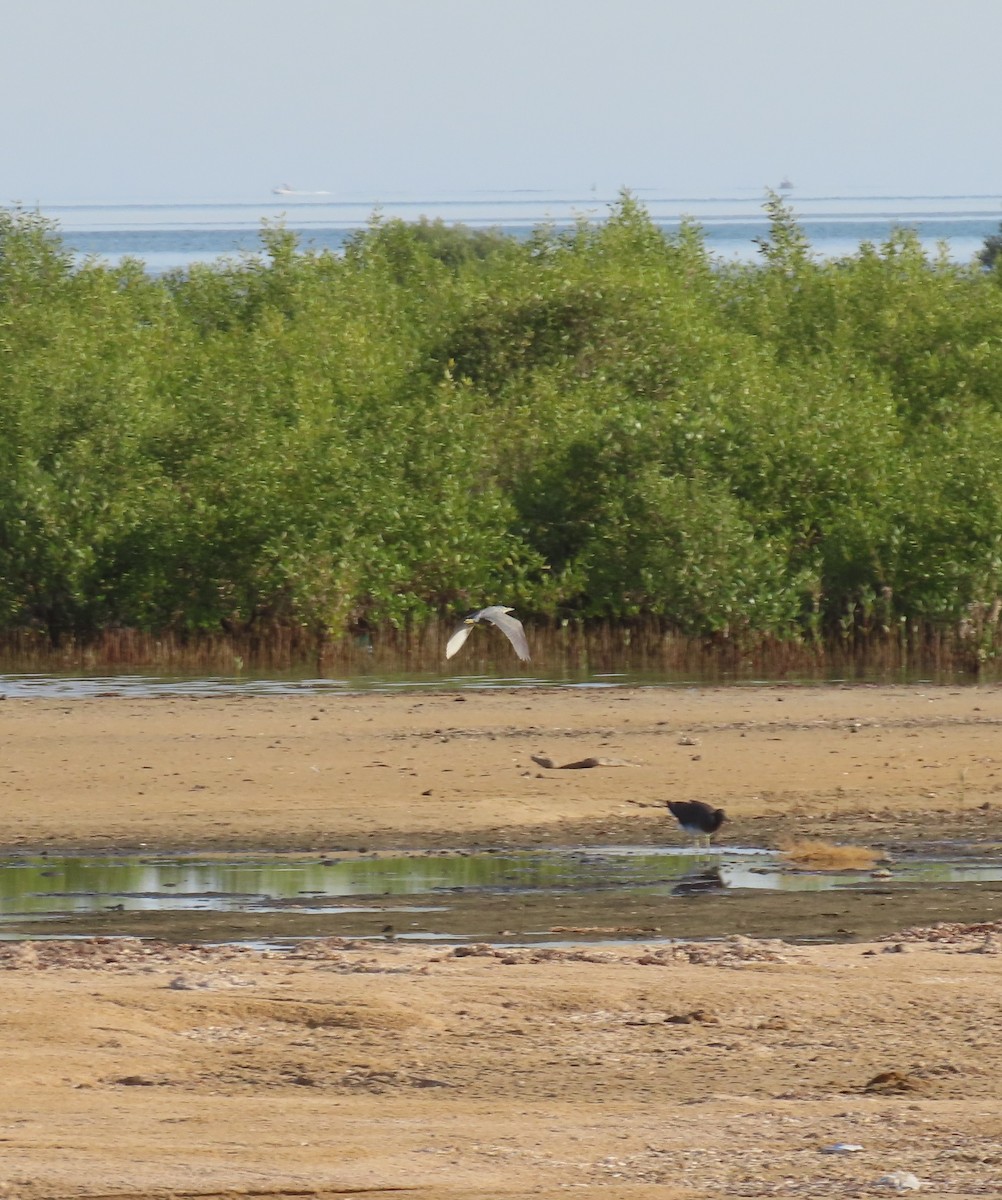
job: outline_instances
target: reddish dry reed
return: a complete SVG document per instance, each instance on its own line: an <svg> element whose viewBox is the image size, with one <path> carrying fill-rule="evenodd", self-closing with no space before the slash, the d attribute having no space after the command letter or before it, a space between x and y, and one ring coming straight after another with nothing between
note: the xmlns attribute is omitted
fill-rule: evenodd
<svg viewBox="0 0 1002 1200"><path fill-rule="evenodd" d="M804 839L789 843L782 847L782 856L787 864L802 870L833 871L846 870L867 870L877 865L884 857L881 852L868 847L849 845L839 845L819 840Z"/></svg>
<svg viewBox="0 0 1002 1200"><path fill-rule="evenodd" d="M819 642L760 636L697 638L680 635L655 618L628 623L610 621L526 623L534 660L523 673L555 676L632 675L707 681L813 679L998 678L1002 656L976 651L963 631L898 631ZM56 645L41 631L20 631L0 636L0 672L156 671L161 673L220 674L291 671L321 678L344 675L429 673L460 674L521 669L508 655L504 641L478 629L459 659L446 666L443 648L456 622L433 620L400 628L385 627L335 638L320 637L304 628L279 626L242 633L153 634L131 629L107 629L89 639L64 638Z"/></svg>

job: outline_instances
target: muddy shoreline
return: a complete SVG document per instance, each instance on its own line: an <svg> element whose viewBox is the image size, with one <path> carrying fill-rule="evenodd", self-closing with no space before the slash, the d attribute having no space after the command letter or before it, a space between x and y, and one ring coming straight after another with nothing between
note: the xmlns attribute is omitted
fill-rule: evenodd
<svg viewBox="0 0 1002 1200"><path fill-rule="evenodd" d="M843 944L807 945L769 939L771 894L760 896L759 923L728 929L716 942L663 939L706 936L728 898L696 896L616 913L629 943L599 947L579 928L607 923L605 910L574 910L563 947L417 946L401 938L355 941L326 936L281 953L123 937L0 943L3 991L0 1194L19 1200L165 1200L169 1197L420 1195L446 1200L557 1200L571 1189L611 1200L889 1195L888 1174L914 1173L925 1195L959 1198L1002 1194L1002 1048L998 1034L1002 955L999 889L987 885L960 911L945 888L919 929L878 930L909 918L879 881L871 892L795 896L804 935L835 933ZM728 810L722 844L774 846L786 838L822 837L906 854L963 842L987 849L1002 840L1002 688L860 687L501 693L138 701L128 698L0 703L0 846L4 851L369 853L382 849L684 843L663 812L667 798L705 799ZM506 906L470 914L477 927L530 926L539 914ZM580 770L540 768L533 755L564 763L595 755L630 765Z"/></svg>
<svg viewBox="0 0 1002 1200"><path fill-rule="evenodd" d="M1002 883L934 884L915 887L875 884L867 889L826 892L768 892L761 890L731 890L721 895L676 897L635 892L627 896L600 892L508 898L489 894L428 900L421 914L408 913L392 902L364 897L351 902L352 913L318 912L296 913L294 904L279 912L97 912L31 921L6 920L0 928L6 937L137 937L174 943L237 943L279 947L303 939L332 937L355 938L449 945L476 942L513 946L577 943L602 945L636 941L720 940L736 934L800 944L869 942L910 927L945 922L965 925L1002 920Z"/></svg>
<svg viewBox="0 0 1002 1200"><path fill-rule="evenodd" d="M670 843L681 835L664 810L668 798L699 798L725 808L729 819L717 839L720 844L775 845L782 839L812 835L892 845L1002 839L1002 687L797 687L776 685L751 688L554 690L383 695L5 701L0 707L3 766L0 849L317 852L464 847ZM591 756L624 764L585 770L545 769L536 762L543 755L560 765Z"/></svg>

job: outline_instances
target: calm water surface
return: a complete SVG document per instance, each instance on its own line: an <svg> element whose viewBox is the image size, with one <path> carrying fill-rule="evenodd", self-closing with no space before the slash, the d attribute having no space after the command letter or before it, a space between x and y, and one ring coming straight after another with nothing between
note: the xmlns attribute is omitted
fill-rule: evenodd
<svg viewBox="0 0 1002 1200"><path fill-rule="evenodd" d="M217 858L13 855L0 858L0 941L28 937L142 934L146 931L180 940L289 943L304 936L397 937L421 942L505 939L559 941L574 932L620 941L624 923L654 919L658 924L639 927L649 936L684 919L692 901L726 906L715 919L728 929L766 892L799 895L839 893L865 900L909 893L922 911L922 896L945 886L963 891L1002 882L1002 859L988 848L971 848L960 857L909 858L874 871L812 872L790 870L774 852L742 847L695 849L614 846L597 849L430 853L353 856ZM837 915L821 910L818 920Z"/></svg>
<svg viewBox="0 0 1002 1200"><path fill-rule="evenodd" d="M579 220L602 221L616 197L572 196L541 192L498 193L461 196L414 197L272 195L245 202L41 205L41 211L56 222L68 245L79 254L116 262L128 254L142 260L153 273L259 250L261 221L279 221L299 234L302 247L339 252L352 232L364 228L375 213L410 221L424 217L481 228L495 228L520 237L544 223L567 229ZM969 262L1002 221L1002 196L803 196L794 191L787 195L816 254L828 258L854 254L863 240L881 243L897 225L914 228L930 253L943 241L954 261ZM750 260L759 256L754 240L767 235L768 225L762 211L763 192L720 197L677 197L638 189L634 193L662 229L674 233L686 217L701 224L710 253L729 260Z"/></svg>
<svg viewBox="0 0 1002 1200"><path fill-rule="evenodd" d="M837 669L806 674L787 673L781 680L717 673L709 677L651 668L617 672L525 672L519 675L489 674L460 674L430 670L390 674L377 672L318 678L297 670L224 675L123 672L109 673L100 669L93 671L0 673L0 699L61 699L235 696L302 695L326 696L367 692L393 694L402 692L540 688L603 689L633 686L687 688L713 686L768 687L776 684L810 686L862 684L891 684L977 686L979 679L967 673L929 670L861 671L850 678Z"/></svg>

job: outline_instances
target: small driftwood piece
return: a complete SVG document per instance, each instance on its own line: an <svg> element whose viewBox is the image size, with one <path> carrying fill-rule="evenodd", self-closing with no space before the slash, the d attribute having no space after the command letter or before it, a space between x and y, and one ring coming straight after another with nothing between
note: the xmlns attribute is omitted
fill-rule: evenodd
<svg viewBox="0 0 1002 1200"><path fill-rule="evenodd" d="M545 755L531 755L532 761L543 768L550 769L584 769L602 767L624 767L636 765L624 759L592 756L579 760L562 764L555 763L553 759Z"/></svg>

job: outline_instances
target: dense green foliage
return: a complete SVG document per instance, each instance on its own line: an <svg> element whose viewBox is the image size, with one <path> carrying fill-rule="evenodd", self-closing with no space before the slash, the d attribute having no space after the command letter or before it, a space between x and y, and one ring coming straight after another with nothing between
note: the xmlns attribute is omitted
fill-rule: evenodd
<svg viewBox="0 0 1002 1200"><path fill-rule="evenodd" d="M982 248L977 252L976 259L987 269L992 269L1002 253L1002 223L998 231L985 237Z"/></svg>
<svg viewBox="0 0 1002 1200"><path fill-rule="evenodd" d="M296 625L335 635L360 623L393 623L502 598L526 614L624 618L653 613L692 635L756 633L813 640L859 625L907 620L950 625L990 611L1002 591L1002 273L930 258L907 230L838 262L816 262L792 214L776 195L767 200L772 229L755 264L714 262L694 224L666 237L628 194L603 222L560 231L540 227L526 241L458 228L375 219L340 255L300 252L291 233L266 226L261 254L150 278L137 262L75 264L53 228L33 213L0 211L0 629L39 627L55 638L114 626L191 631Z"/></svg>

